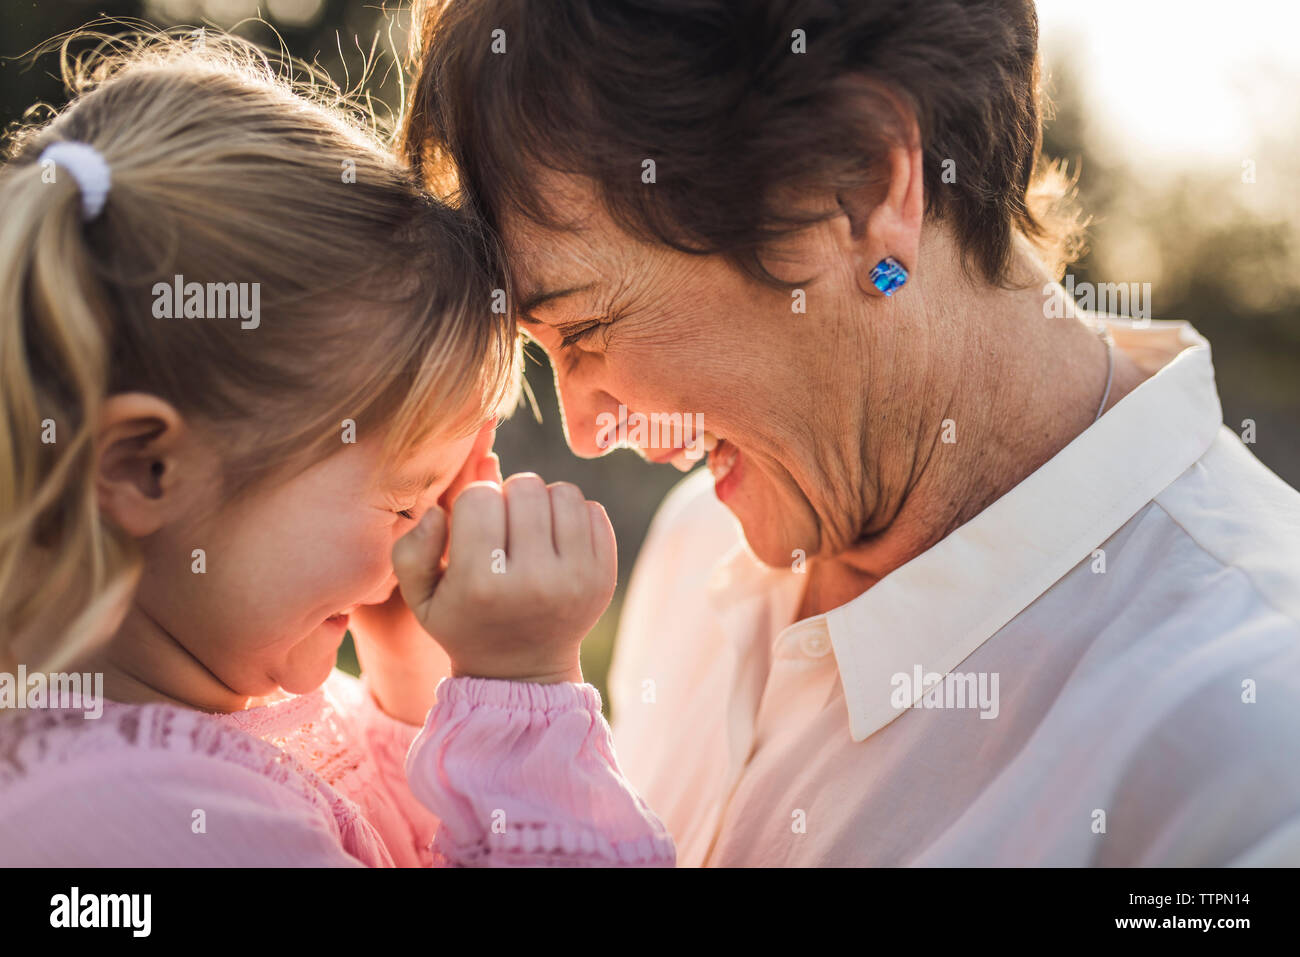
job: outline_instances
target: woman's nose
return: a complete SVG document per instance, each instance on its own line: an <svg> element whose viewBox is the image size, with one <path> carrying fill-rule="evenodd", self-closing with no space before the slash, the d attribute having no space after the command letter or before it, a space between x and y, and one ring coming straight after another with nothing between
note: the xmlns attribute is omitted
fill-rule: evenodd
<svg viewBox="0 0 1300 957"><path fill-rule="evenodd" d="M560 400L564 410L563 423L567 443L572 452L582 458L596 458L607 454L615 446L600 441L601 435L609 430L600 430L600 422L620 416L620 403L604 391L592 390L575 395L572 389L566 391L563 382L557 384L560 391Z"/></svg>
<svg viewBox="0 0 1300 957"><path fill-rule="evenodd" d="M588 367L581 363L574 367L558 356L550 356L555 375L557 397L563 413L562 424L566 442L573 453L582 458L596 458L605 455L610 449L599 444L598 437L599 414L605 411L618 415L618 404L591 376Z"/></svg>

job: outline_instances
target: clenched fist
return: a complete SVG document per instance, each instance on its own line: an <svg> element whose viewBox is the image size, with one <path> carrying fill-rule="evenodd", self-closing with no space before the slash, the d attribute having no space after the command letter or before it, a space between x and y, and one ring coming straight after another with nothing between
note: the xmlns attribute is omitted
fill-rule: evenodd
<svg viewBox="0 0 1300 957"><path fill-rule="evenodd" d="M602 505L586 500L579 487L562 481L546 485L534 472L512 475L501 485L479 481L465 487L452 504L449 531L447 512L435 507L394 547L393 562L404 600L424 628L443 646L452 662L452 675L547 683L582 680L578 659L580 643L612 599L617 575L615 535Z"/></svg>

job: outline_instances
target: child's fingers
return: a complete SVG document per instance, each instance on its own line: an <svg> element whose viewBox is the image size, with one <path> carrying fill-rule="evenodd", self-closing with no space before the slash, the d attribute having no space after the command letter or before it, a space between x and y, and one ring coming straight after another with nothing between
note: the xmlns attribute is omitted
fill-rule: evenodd
<svg viewBox="0 0 1300 957"><path fill-rule="evenodd" d="M489 568L495 549L506 549L507 540L506 506L501 488L490 484L476 482L469 485L459 495L452 513L451 541L448 556L448 566L469 569Z"/></svg>
<svg viewBox="0 0 1300 957"><path fill-rule="evenodd" d="M552 529L550 498L547 487L536 473L518 473L508 478L503 485L506 508L507 534L507 553L517 568L523 563L545 565L553 563L555 556Z"/></svg>
<svg viewBox="0 0 1300 957"><path fill-rule="evenodd" d="M482 426L477 435L466 462L476 463L488 455L494 443L497 420L495 416Z"/></svg>
<svg viewBox="0 0 1300 957"><path fill-rule="evenodd" d="M494 476L482 474L485 461L489 458L496 458L495 454L490 452L495 438L495 427L497 420L493 418L481 428L461 469L440 497L438 504L449 511L454 505L459 493L471 483L482 479L492 480ZM498 465L496 480L500 482Z"/></svg>
<svg viewBox="0 0 1300 957"><path fill-rule="evenodd" d="M608 570L611 592L617 580L617 548L615 534L604 507L599 502L587 501L586 505L588 510L591 541L595 554L597 567L603 570Z"/></svg>
<svg viewBox="0 0 1300 957"><path fill-rule="evenodd" d="M562 557L589 556L592 551L591 527L584 494L578 486L565 482L555 482L547 486L550 499L553 541L556 552Z"/></svg>
<svg viewBox="0 0 1300 957"><path fill-rule="evenodd" d="M499 485L503 483L503 478L499 458L496 453L492 452L480 460L476 480L494 482Z"/></svg>
<svg viewBox="0 0 1300 957"><path fill-rule="evenodd" d="M392 553L392 560L403 598L410 608L417 609L424 605L432 594L441 574L441 560L447 535L447 520L445 511L435 506L428 511L418 525L395 543Z"/></svg>

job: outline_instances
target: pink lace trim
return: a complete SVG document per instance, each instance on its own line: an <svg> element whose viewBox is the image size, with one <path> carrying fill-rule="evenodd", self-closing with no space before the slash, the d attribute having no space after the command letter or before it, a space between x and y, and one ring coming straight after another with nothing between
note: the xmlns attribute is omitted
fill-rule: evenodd
<svg viewBox="0 0 1300 957"><path fill-rule="evenodd" d="M354 802L338 792L303 760L303 740L294 741L295 748L278 746L275 739L261 740L253 729L277 729L292 725L294 720L320 706L323 689L234 715L215 715L164 704L137 705L106 701L102 718L87 721L81 711L55 709L11 715L0 720L0 790L18 785L38 767L76 763L81 757L102 756L105 750L123 747L203 755L237 765L293 792L328 817L346 851L377 864L387 857L382 841ZM359 760L334 753L324 764L336 779L354 770ZM323 749L306 748L306 755L325 755ZM310 737L315 722L306 722L305 733ZM286 744L294 737L291 732L283 737Z"/></svg>
<svg viewBox="0 0 1300 957"><path fill-rule="evenodd" d="M433 852L444 861L455 860L467 866L537 864L539 854L545 855L551 864L557 859L571 859L573 866L609 866L615 862L630 866L650 866L675 863L675 846L669 837L644 835L635 840L611 841L596 831L555 822L531 822L509 825L504 832L491 834L468 844L454 844L446 839L446 831L440 829L434 839Z"/></svg>

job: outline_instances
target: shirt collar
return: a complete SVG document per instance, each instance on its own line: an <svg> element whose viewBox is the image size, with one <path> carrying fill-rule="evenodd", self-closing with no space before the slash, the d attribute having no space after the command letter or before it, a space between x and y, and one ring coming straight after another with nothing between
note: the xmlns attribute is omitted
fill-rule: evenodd
<svg viewBox="0 0 1300 957"><path fill-rule="evenodd" d="M862 741L904 712L892 700L894 674L949 673L984 642L1048 590L1206 452L1223 423L1207 341L1185 321L1104 320L1121 350L1150 376L1039 469L960 528L847 603L790 628L821 620L827 627L842 682L853 741ZM746 604L754 592L797 577L788 570L760 567L742 540L714 569L711 585L716 595ZM913 689L918 700L926 689Z"/></svg>

